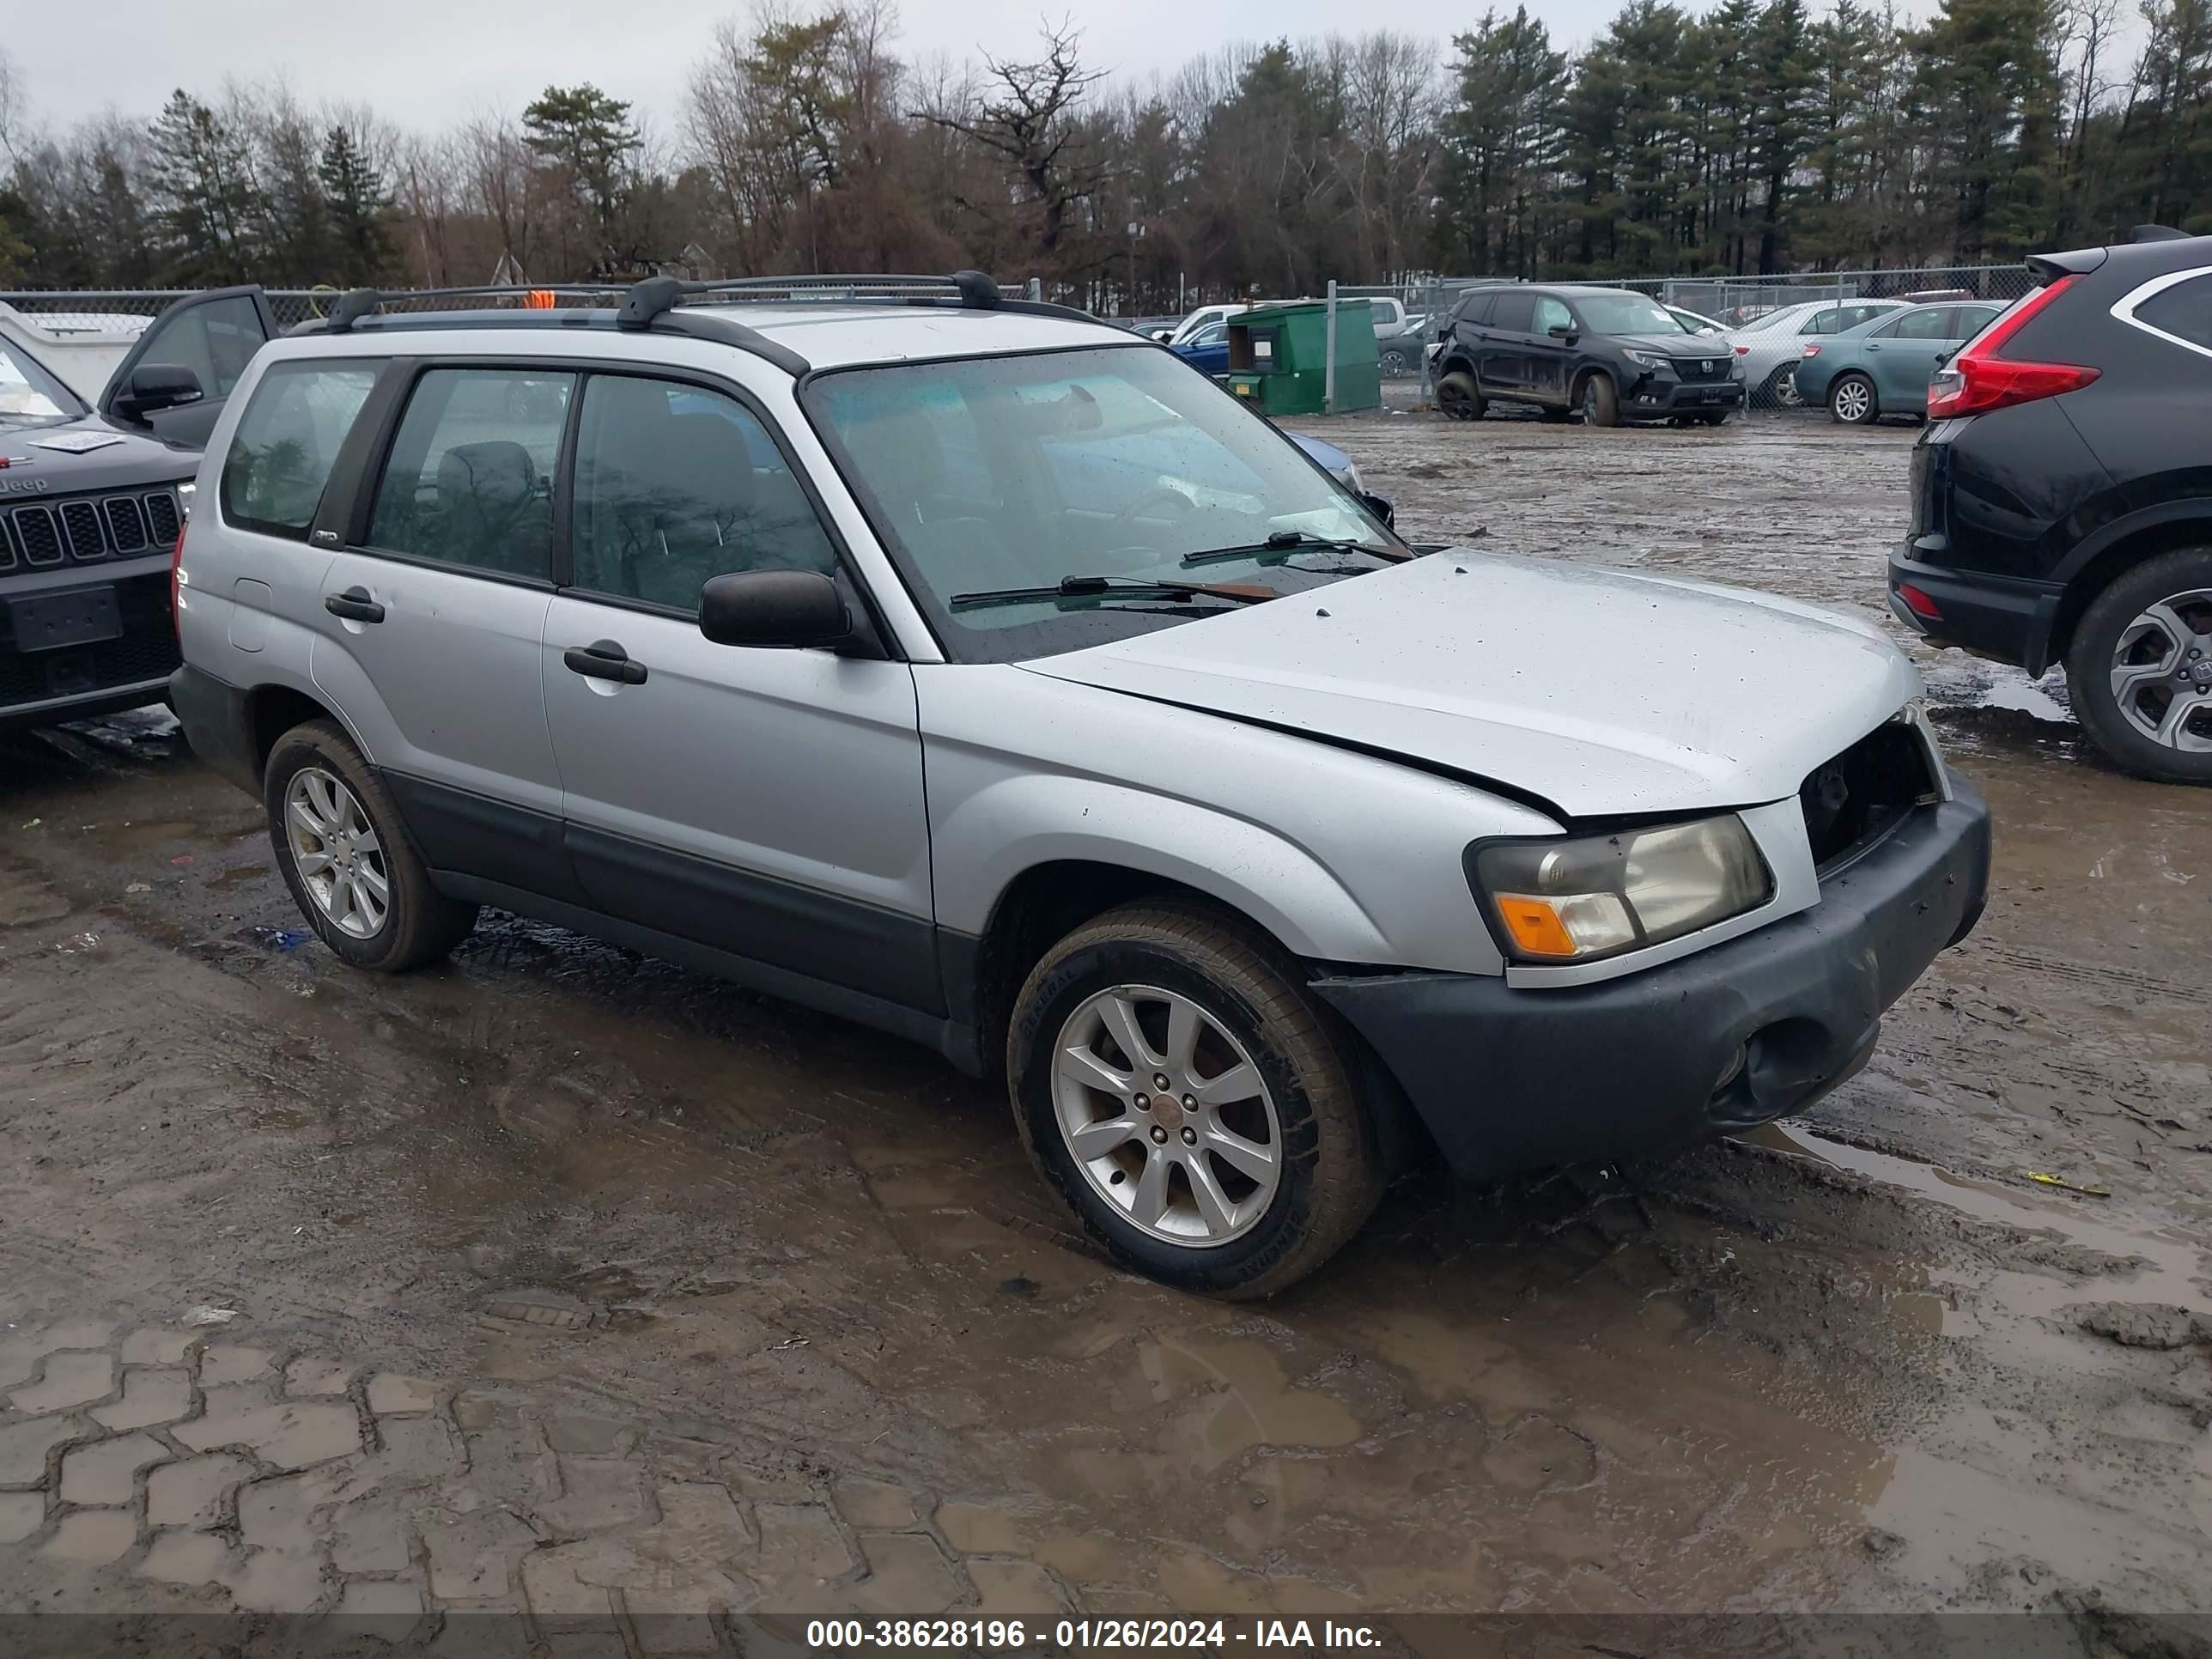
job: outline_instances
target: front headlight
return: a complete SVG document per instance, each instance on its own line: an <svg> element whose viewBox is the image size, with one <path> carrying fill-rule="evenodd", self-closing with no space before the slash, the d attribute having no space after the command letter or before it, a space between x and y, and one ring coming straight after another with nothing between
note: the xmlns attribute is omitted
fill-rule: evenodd
<svg viewBox="0 0 2212 1659"><path fill-rule="evenodd" d="M1468 873L1508 957L1523 963L1583 962L1662 943L1756 908L1772 898L1774 881L1741 818L1729 815L1690 823L1569 840L1551 839L1493 842L1471 850Z"/></svg>
<svg viewBox="0 0 2212 1659"><path fill-rule="evenodd" d="M1673 359L1662 354L1622 348L1622 356L1632 362L1649 369L1660 369L1670 365Z"/></svg>

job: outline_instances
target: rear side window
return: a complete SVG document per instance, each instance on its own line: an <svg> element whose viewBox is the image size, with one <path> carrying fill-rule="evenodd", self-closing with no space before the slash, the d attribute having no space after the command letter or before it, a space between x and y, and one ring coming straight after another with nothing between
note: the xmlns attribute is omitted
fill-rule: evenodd
<svg viewBox="0 0 2212 1659"><path fill-rule="evenodd" d="M1527 332L1530 331L1534 303L1534 296L1524 292L1507 292L1498 295L1491 314L1490 325L1503 330Z"/></svg>
<svg viewBox="0 0 2212 1659"><path fill-rule="evenodd" d="M219 480L221 510L226 522L246 531L303 542L307 539L337 456L382 367L381 362L355 358L328 362L287 362L272 366L258 382L234 433Z"/></svg>
<svg viewBox="0 0 2212 1659"><path fill-rule="evenodd" d="M2208 351L2212 351L2212 271L2204 272L2161 291L2138 305L2134 314L2138 321L2175 338Z"/></svg>
<svg viewBox="0 0 2212 1659"><path fill-rule="evenodd" d="M691 611L706 580L719 574L768 569L835 570L836 553L806 495L760 420L732 398L704 388L653 379L595 375L586 383L579 429L574 508L575 587Z"/></svg>
<svg viewBox="0 0 2212 1659"><path fill-rule="evenodd" d="M1455 314L1457 321L1477 326L1485 325L1488 321L1495 296L1492 291L1482 291L1468 295L1462 301Z"/></svg>
<svg viewBox="0 0 2212 1659"><path fill-rule="evenodd" d="M368 538L373 548L507 575L547 580L551 577L552 489L574 377L568 374L523 368L431 370L416 381L397 434L375 498Z"/></svg>

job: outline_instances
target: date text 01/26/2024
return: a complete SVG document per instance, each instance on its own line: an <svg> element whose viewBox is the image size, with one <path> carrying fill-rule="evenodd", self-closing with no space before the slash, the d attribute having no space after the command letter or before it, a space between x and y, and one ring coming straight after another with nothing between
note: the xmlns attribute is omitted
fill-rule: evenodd
<svg viewBox="0 0 2212 1659"><path fill-rule="evenodd" d="M1182 1620L1141 1619L1063 1619L1053 1621L949 1617L912 1620L820 1620L807 1623L806 1646L815 1651L922 1649L1023 1650L1073 1652L1109 1649L1158 1651L1247 1647L1289 1652L1371 1649L1382 1645L1379 1632L1366 1624L1296 1619Z"/></svg>

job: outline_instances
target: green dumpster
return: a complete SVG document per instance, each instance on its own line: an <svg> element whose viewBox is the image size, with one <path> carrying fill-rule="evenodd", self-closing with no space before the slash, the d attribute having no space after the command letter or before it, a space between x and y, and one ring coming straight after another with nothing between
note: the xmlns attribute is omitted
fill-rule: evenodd
<svg viewBox="0 0 2212 1659"><path fill-rule="evenodd" d="M1229 370L1224 380L1231 391L1272 416L1311 415L1331 411L1327 394L1328 304L1323 301L1255 307L1229 319ZM1381 379L1369 303L1364 299L1337 301L1334 412L1380 408Z"/></svg>

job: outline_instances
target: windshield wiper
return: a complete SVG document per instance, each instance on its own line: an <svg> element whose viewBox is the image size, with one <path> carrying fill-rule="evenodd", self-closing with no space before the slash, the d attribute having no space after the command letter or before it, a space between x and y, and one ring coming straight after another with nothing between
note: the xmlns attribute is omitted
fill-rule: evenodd
<svg viewBox="0 0 2212 1659"><path fill-rule="evenodd" d="M1319 550L1363 554L1391 562L1402 562L1413 556L1394 549L1377 548L1357 539L1322 538L1299 530L1282 530L1272 532L1261 542L1194 552L1182 556L1178 564L1186 568L1240 559L1279 560L1302 551Z"/></svg>
<svg viewBox="0 0 2212 1659"><path fill-rule="evenodd" d="M1112 597L1215 598L1239 604L1252 604L1278 597L1277 590L1257 585L1220 584L1144 578L1121 579L1094 574L1069 574L1054 585L955 594L947 603L950 609L957 610L1022 603L1032 603L1063 598Z"/></svg>

